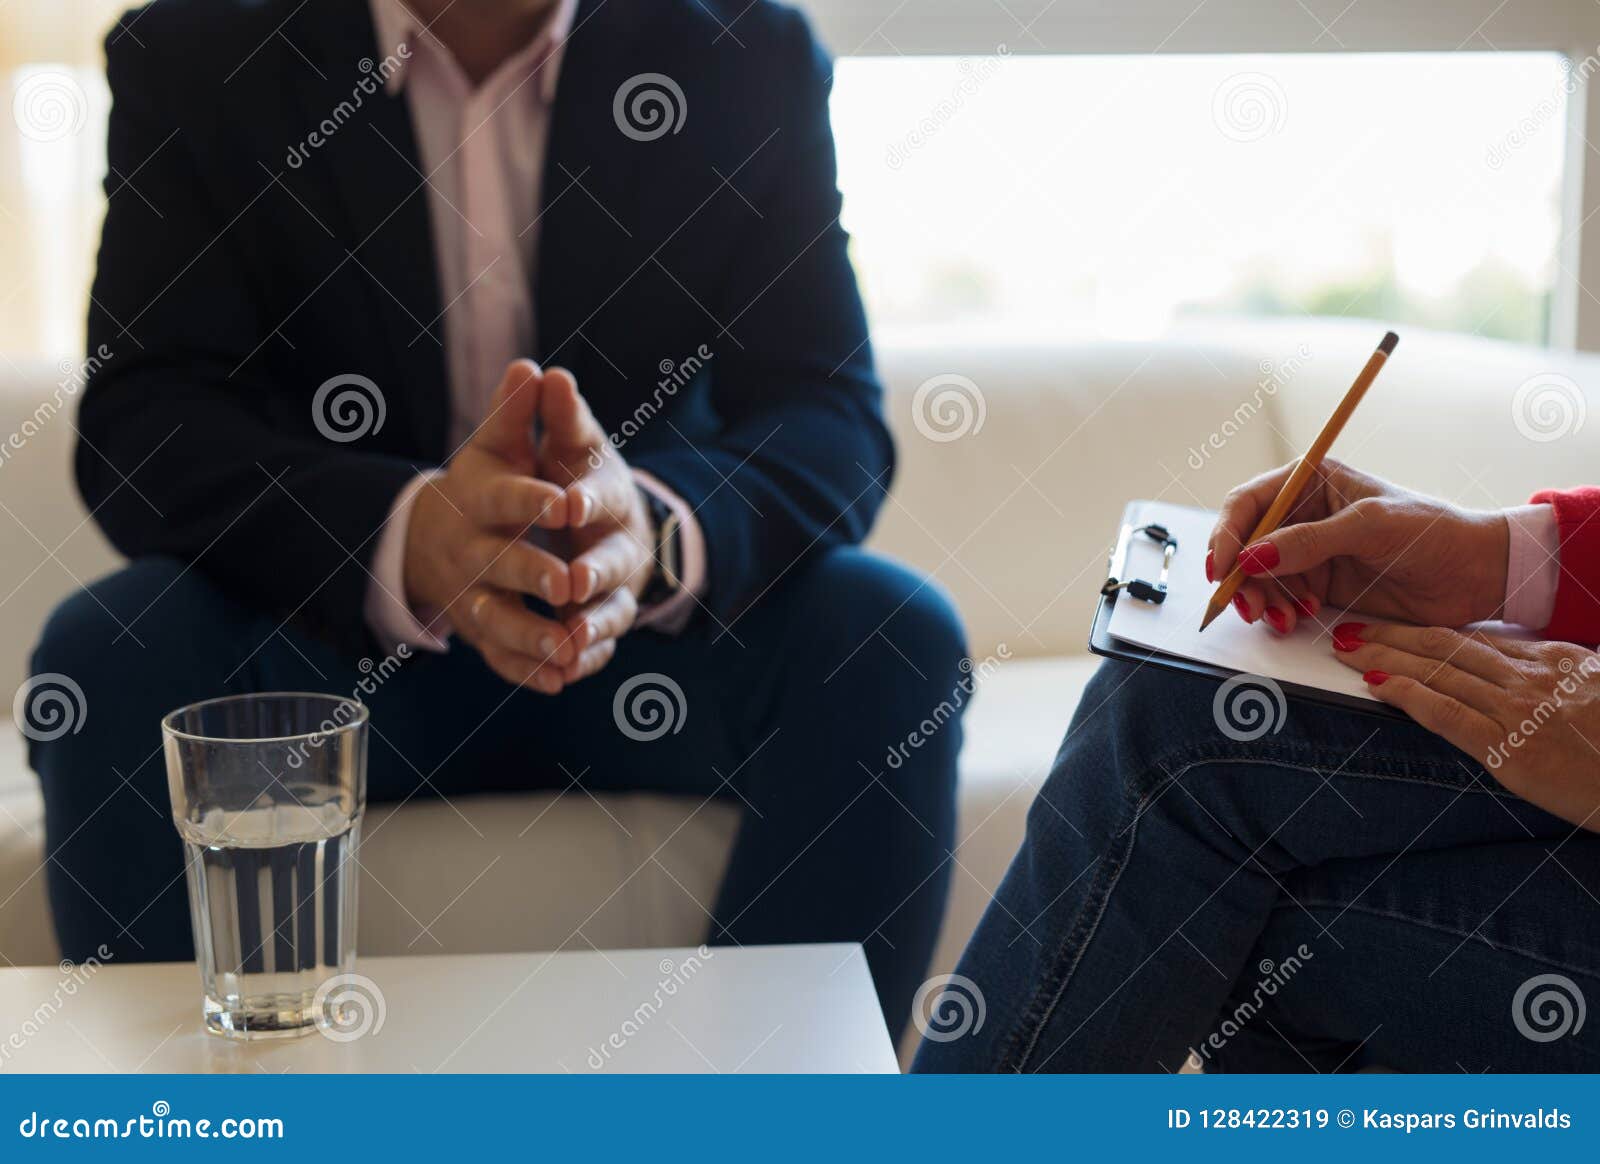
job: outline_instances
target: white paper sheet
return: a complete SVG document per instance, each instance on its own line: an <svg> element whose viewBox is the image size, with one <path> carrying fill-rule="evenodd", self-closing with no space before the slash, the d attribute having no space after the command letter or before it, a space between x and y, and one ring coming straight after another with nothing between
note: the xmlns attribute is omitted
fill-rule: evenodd
<svg viewBox="0 0 1600 1164"><path fill-rule="evenodd" d="M1279 635L1261 622L1248 625L1233 611L1224 611L1202 635L1198 626L1215 587L1204 579L1204 564L1209 535L1217 517L1214 512L1147 500L1136 505L1136 525L1157 522L1166 526L1179 543L1171 568L1168 598L1158 606L1121 595L1114 605L1107 633L1123 642L1236 671L1375 701L1358 672L1336 661L1331 644L1331 630L1348 617L1343 610L1324 608L1315 619L1302 616L1291 635ZM1143 536L1132 539L1128 558L1118 579L1139 578L1153 582L1159 577L1162 554L1159 544Z"/></svg>

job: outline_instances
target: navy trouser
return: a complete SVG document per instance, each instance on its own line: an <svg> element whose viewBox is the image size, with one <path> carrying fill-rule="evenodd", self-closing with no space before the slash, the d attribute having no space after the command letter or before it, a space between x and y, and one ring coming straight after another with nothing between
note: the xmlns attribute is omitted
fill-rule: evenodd
<svg viewBox="0 0 1600 1164"><path fill-rule="evenodd" d="M884 758L963 682L964 634L942 592L895 564L856 549L835 549L793 569L723 635L714 624L674 638L643 630L624 637L610 666L554 698L510 687L463 644L442 655L415 654L365 700L372 710L369 801L535 789L639 790L730 798L745 814L707 932L711 943L862 941L892 1032L901 1028L933 947L947 894L960 723L952 720L892 769ZM358 663L230 598L197 572L168 559L141 560L67 600L51 617L33 659L33 672L66 674L84 690L87 712L81 731L30 747L45 796L49 892L63 955L82 960L104 942L119 962L193 957L180 843L171 821L159 727L164 712L204 697L264 690L352 692L363 675ZM618 729L612 700L626 680L652 671L669 677L682 689L686 711L680 731L641 741Z"/></svg>
<svg viewBox="0 0 1600 1164"><path fill-rule="evenodd" d="M1026 840L978 930L940 1007L945 1013L918 1050L917 1069L935 1071L1173 1071L1196 1051L1209 1071L1327 1071L1375 1063L1406 1071L1600 1071L1600 974L1600 835L1580 830L1509 795L1457 750L1411 723L1292 701L1260 722L1269 732L1216 708L1217 682L1127 663L1105 663L1090 685L1029 817Z"/></svg>

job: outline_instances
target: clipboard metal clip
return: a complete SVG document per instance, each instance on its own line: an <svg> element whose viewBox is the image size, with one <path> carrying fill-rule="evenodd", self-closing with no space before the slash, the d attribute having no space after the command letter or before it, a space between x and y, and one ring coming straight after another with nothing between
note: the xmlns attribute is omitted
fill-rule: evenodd
<svg viewBox="0 0 1600 1164"><path fill-rule="evenodd" d="M1121 542L1125 554L1133 535L1140 534L1161 545L1163 553L1161 570L1157 581L1153 583L1140 579L1119 580L1109 576L1099 592L1106 597L1125 590L1133 599L1159 605L1167 598L1171 563L1179 544L1164 525L1153 523L1139 527L1125 528Z"/></svg>

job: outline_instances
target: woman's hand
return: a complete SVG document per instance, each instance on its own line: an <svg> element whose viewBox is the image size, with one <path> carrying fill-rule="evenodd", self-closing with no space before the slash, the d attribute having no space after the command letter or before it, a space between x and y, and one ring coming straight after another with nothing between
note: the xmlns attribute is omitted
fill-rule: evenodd
<svg viewBox="0 0 1600 1164"><path fill-rule="evenodd" d="M1577 826L1600 833L1600 654L1571 644L1511 640L1441 628L1343 623L1334 629L1334 649L1340 662L1361 672L1375 698L1398 707L1424 728L1444 738L1480 763L1511 793Z"/></svg>
<svg viewBox="0 0 1600 1164"><path fill-rule="evenodd" d="M1212 581L1224 579L1237 560L1250 577L1239 589L1234 605L1248 623L1263 619L1280 634L1293 630L1298 615L1314 616L1324 604L1356 609L1381 617L1428 625L1457 626L1496 617L1503 605L1509 540L1509 526L1503 513L1465 510L1400 488L1328 459L1313 478L1282 527L1252 546L1244 544L1294 468L1293 463L1258 477L1229 493L1211 539L1206 563Z"/></svg>

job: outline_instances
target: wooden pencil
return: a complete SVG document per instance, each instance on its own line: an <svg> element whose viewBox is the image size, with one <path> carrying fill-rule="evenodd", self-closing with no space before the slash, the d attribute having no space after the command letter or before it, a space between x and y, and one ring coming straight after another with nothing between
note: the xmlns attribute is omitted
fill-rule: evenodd
<svg viewBox="0 0 1600 1164"><path fill-rule="evenodd" d="M1392 330L1386 334L1310 447L1301 459L1245 543L1251 546L1276 531L1298 501L1306 486L1320 467L1329 450L1395 348L1399 338ZM1215 591L1207 606L1201 625L1202 632L1226 609L1246 576L1237 562Z"/></svg>

